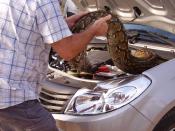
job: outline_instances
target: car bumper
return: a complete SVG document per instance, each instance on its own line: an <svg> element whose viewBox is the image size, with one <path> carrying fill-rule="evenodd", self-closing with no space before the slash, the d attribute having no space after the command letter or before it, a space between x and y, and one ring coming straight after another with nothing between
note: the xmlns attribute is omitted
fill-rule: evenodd
<svg viewBox="0 0 175 131"><path fill-rule="evenodd" d="M133 107L131 105L127 105L117 110L107 113L98 115L86 116L77 116L61 114L53 114L53 117L56 119L57 125L60 131L118 131L147 131L151 130L152 124L152 123Z"/></svg>

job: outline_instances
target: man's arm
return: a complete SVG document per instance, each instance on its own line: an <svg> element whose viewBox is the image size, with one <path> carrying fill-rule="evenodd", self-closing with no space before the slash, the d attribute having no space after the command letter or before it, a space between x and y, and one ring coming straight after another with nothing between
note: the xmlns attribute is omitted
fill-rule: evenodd
<svg viewBox="0 0 175 131"><path fill-rule="evenodd" d="M94 36L98 36L105 35L107 31L108 27L108 26L106 22L107 21L112 17L109 14L108 16L101 18L98 20L96 22L83 32L75 34L74 34L71 36L65 38L52 44L52 48L63 58L68 61L75 57L76 56L86 48L87 44L92 40Z"/></svg>

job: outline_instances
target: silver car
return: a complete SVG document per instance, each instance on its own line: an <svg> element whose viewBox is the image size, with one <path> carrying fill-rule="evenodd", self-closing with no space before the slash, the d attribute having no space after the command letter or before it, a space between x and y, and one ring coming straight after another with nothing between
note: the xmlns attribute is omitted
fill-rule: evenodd
<svg viewBox="0 0 175 131"><path fill-rule="evenodd" d="M91 64L93 70L79 74L72 72L72 68L69 63L60 58L57 54L51 53L49 63L49 69L46 82L41 87L40 99L44 107L50 111L56 120L58 127L60 131L175 131L175 48L175 1L171 0L161 1L163 0L82 0L74 0L80 10L85 9L91 11L95 10L99 8L108 7L115 13L116 13L123 22L129 39L128 43L130 48L136 48L134 49L145 48L151 50L167 60L167 61L137 75L130 74L123 72L113 65L108 52L105 47L106 45L106 38L102 37L94 39L87 48L85 57L82 60L88 60Z"/></svg>

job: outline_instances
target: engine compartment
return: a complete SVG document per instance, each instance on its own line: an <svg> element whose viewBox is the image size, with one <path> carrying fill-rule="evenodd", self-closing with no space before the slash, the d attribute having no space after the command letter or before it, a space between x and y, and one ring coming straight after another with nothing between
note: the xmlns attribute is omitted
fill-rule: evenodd
<svg viewBox="0 0 175 131"><path fill-rule="evenodd" d="M107 41L105 37L99 37L91 41L91 42L87 47L86 51L85 51L83 56L80 56L76 66L75 66L70 62L64 60L56 53L52 50L51 50L49 59L49 63L50 67L63 72L67 74L68 75L82 79L95 80L99 81L109 79L113 79L117 77L132 75L127 73L128 72L124 72L114 65L112 60L107 49ZM138 49L146 48L157 54L163 58L167 60L169 60L175 57L175 46L173 41L169 38L160 34L153 32L149 32L144 30L132 29L127 29L126 31L128 38L128 44L133 53ZM52 78L49 75L53 73L48 73L48 78Z"/></svg>
<svg viewBox="0 0 175 131"><path fill-rule="evenodd" d="M79 65L76 67L73 66L71 62L65 61L61 58L60 58L58 54L52 51L51 52L50 56L49 65L53 68L57 69L73 76L80 78L86 79L99 80L112 78L120 74L121 74L125 73L121 71L121 70L114 66L114 65L105 46L105 44L101 43L92 43L87 47L86 54L79 62Z"/></svg>

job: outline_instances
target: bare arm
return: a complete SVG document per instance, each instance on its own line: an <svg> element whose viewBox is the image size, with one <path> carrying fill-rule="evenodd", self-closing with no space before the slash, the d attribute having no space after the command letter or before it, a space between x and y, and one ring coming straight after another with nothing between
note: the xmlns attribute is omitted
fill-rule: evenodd
<svg viewBox="0 0 175 131"><path fill-rule="evenodd" d="M109 15L107 16L102 18L98 20L91 26L88 29L83 32L76 34L71 35L73 36L67 37L59 41L52 44L52 48L63 58L66 60L70 60L80 53L81 52L82 52L92 39L95 36L105 35L107 31L108 27L106 21L110 19L112 17Z"/></svg>

